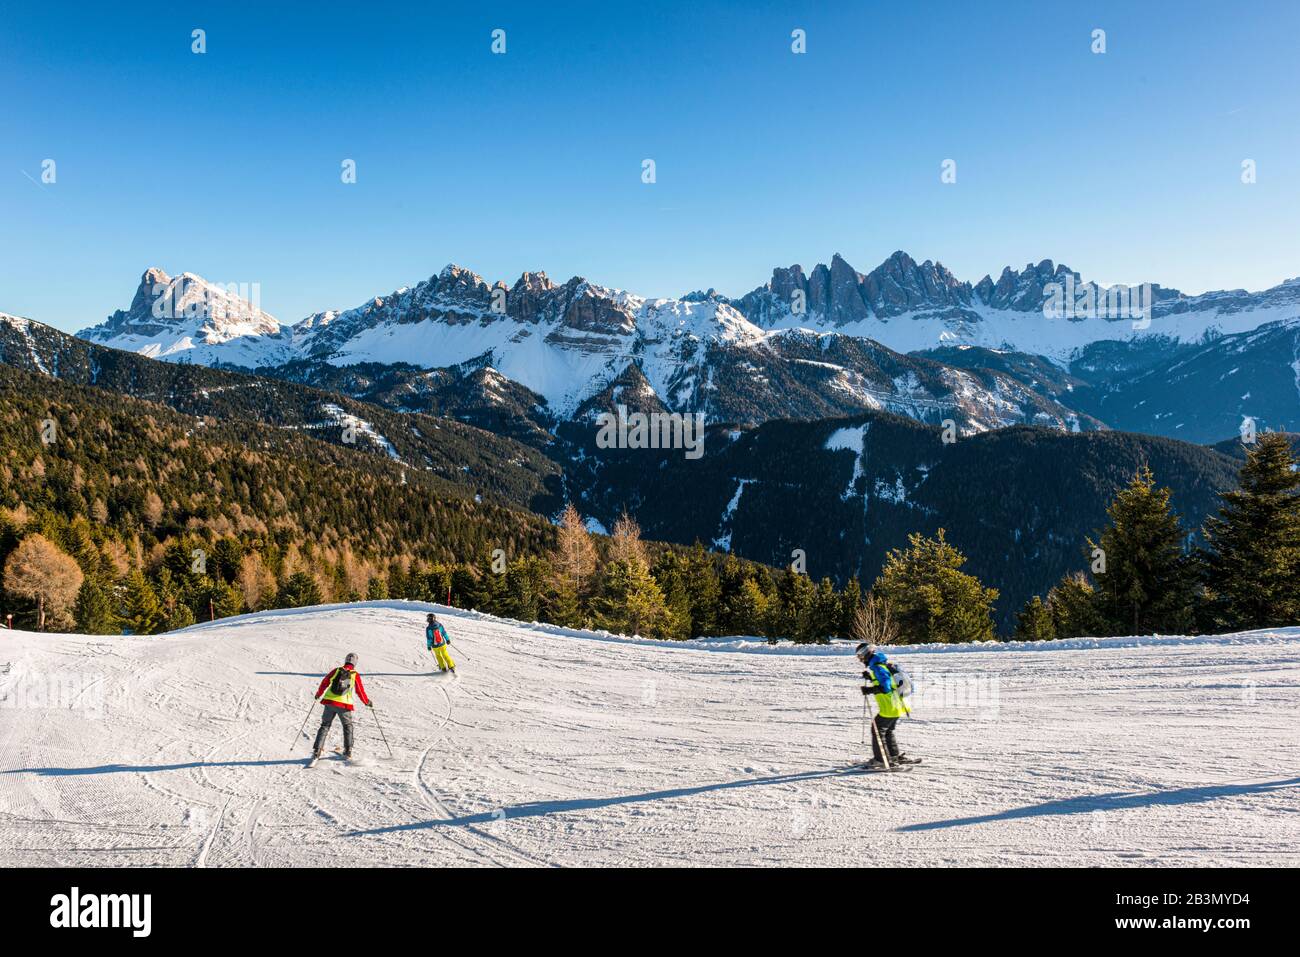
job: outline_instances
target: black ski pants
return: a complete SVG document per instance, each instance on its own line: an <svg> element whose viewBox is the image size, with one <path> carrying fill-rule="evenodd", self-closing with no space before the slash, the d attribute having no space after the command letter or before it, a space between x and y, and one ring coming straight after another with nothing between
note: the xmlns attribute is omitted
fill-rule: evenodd
<svg viewBox="0 0 1300 957"><path fill-rule="evenodd" d="M872 743L873 757L877 760L882 760L880 744L882 740L891 759L899 756L900 752L895 737L894 729L899 717L884 717L877 714L873 719L873 726Z"/></svg>
<svg viewBox="0 0 1300 957"><path fill-rule="evenodd" d="M344 736L344 752L351 753L353 745L353 712L327 702L323 707L322 721L315 740L314 751L319 753L322 749L333 721L337 716L342 725Z"/></svg>

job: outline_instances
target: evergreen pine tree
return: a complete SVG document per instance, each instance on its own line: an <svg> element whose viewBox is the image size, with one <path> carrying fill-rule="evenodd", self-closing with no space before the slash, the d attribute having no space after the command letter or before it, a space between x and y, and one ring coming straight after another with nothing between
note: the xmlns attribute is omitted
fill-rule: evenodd
<svg viewBox="0 0 1300 957"><path fill-rule="evenodd" d="M815 640L812 632L814 627L813 612L816 595L816 587L807 575L797 572L790 568L778 580L776 588L776 599L769 609L770 624L768 633L771 638L786 638L794 642L803 643Z"/></svg>
<svg viewBox="0 0 1300 957"><path fill-rule="evenodd" d="M840 596L840 606L835 633L839 637L845 639L852 637L854 630L854 625L857 611L863 602L860 583L856 575L851 575Z"/></svg>
<svg viewBox="0 0 1300 957"><path fill-rule="evenodd" d="M189 604L181 602L177 604L168 616L164 627L164 631L174 631L195 624L196 620L193 610Z"/></svg>
<svg viewBox="0 0 1300 957"><path fill-rule="evenodd" d="M685 583L689 598L691 622L689 633L690 637L710 636L719 634L719 621L722 589L716 564L713 558L697 539L686 556L685 569Z"/></svg>
<svg viewBox="0 0 1300 957"><path fill-rule="evenodd" d="M952 643L991 640L994 636L992 607L998 596L998 590L984 587L976 578L959 570L966 560L960 551L946 541L945 531L939 528L936 539L929 539L918 533L909 535L909 549L892 549L871 592L888 603L906 643L937 642Z"/></svg>
<svg viewBox="0 0 1300 957"><path fill-rule="evenodd" d="M1203 558L1211 628L1233 630L1300 624L1300 472L1286 436L1279 433L1261 434L1240 472L1239 489L1223 493L1219 516L1208 519L1204 528L1209 549Z"/></svg>
<svg viewBox="0 0 1300 957"><path fill-rule="evenodd" d="M663 594L669 620L664 627L673 639L685 639L693 636L691 600L687 584L686 561L669 549L662 553L651 573Z"/></svg>
<svg viewBox="0 0 1300 957"><path fill-rule="evenodd" d="M1103 630L1103 619L1097 609L1096 593L1084 572L1064 576L1048 593L1046 605L1051 616L1053 632L1057 638L1069 638L1100 635Z"/></svg>
<svg viewBox="0 0 1300 957"><path fill-rule="evenodd" d="M829 577L824 577L818 584L814 599L809 632L809 639L818 642L824 642L837 635L841 608L840 596L835 592L834 585Z"/></svg>
<svg viewBox="0 0 1300 957"><path fill-rule="evenodd" d="M243 595L239 588L232 584L218 579L205 589L199 601L200 617L207 620L209 613L218 618L228 617L240 614L244 608Z"/></svg>
<svg viewBox="0 0 1300 957"><path fill-rule="evenodd" d="M1051 613L1039 596L1033 596L1025 605L1017 618L1014 634L1015 640L1026 641L1040 641L1051 640L1056 637L1055 629Z"/></svg>
<svg viewBox="0 0 1300 957"><path fill-rule="evenodd" d="M276 597L276 606L280 608L294 608L320 604L322 599L319 587L314 578L308 572L300 571L292 574L281 587Z"/></svg>
<svg viewBox="0 0 1300 957"><path fill-rule="evenodd" d="M751 578L744 578L741 583L738 594L731 605L730 618L732 623L728 631L741 636L766 636L769 599L757 581Z"/></svg>
<svg viewBox="0 0 1300 957"><path fill-rule="evenodd" d="M533 557L517 559L508 566L505 577L506 615L520 621L532 622L540 619L547 581L553 577L550 567L544 559Z"/></svg>
<svg viewBox="0 0 1300 957"><path fill-rule="evenodd" d="M1143 466L1128 486L1121 490L1107 510L1111 525L1101 533L1099 544L1089 540L1090 549L1101 549L1106 571L1096 574L1096 606L1101 615L1105 634L1182 633L1191 626L1195 593L1193 565L1183 554L1184 533L1170 503L1171 490L1157 487L1149 467Z"/></svg>
<svg viewBox="0 0 1300 957"><path fill-rule="evenodd" d="M167 618L161 602L153 587L140 570L136 569L131 572L127 579L123 603L122 624L130 629L133 634L144 635L156 633L164 628Z"/></svg>
<svg viewBox="0 0 1300 957"><path fill-rule="evenodd" d="M751 634L758 635L751 617L752 611L743 595L743 591L748 579L743 566L734 555L728 555L723 559L719 579L718 615L716 625L716 633L724 635Z"/></svg>
<svg viewBox="0 0 1300 957"><path fill-rule="evenodd" d="M612 631L631 635L658 636L663 634L669 623L670 618L663 594L655 580L643 563L634 560L628 561L620 560L612 563L608 570L603 593L595 603L597 619L601 626Z"/></svg>
<svg viewBox="0 0 1300 957"><path fill-rule="evenodd" d="M87 577L83 581L77 595L74 613L77 630L84 634L115 634L119 628L114 611L111 593L95 578Z"/></svg>

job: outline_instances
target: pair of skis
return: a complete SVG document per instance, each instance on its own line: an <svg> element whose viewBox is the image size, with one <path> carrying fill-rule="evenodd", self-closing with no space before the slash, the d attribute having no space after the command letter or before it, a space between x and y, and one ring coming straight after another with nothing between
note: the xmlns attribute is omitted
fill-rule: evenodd
<svg viewBox="0 0 1300 957"><path fill-rule="evenodd" d="M895 759L891 761L889 765L879 764L851 764L844 770L851 773L873 773L906 771L921 763L921 758L899 761Z"/></svg>
<svg viewBox="0 0 1300 957"><path fill-rule="evenodd" d="M351 764L355 763L355 759L343 757L343 751L339 748L333 748L331 751L347 764ZM320 756L312 755L307 761L304 769L309 769L314 768L320 759Z"/></svg>

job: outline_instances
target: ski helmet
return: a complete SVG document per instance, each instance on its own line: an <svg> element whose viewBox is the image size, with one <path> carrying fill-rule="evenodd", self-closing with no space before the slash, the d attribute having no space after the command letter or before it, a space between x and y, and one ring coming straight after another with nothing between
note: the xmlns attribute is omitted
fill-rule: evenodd
<svg viewBox="0 0 1300 957"><path fill-rule="evenodd" d="M348 653L345 658L345 665L355 665L358 659L357 653Z"/></svg>
<svg viewBox="0 0 1300 957"><path fill-rule="evenodd" d="M877 653L878 649L874 643L862 642L857 645L855 651L855 655L860 658L867 659L871 658Z"/></svg>
<svg viewBox="0 0 1300 957"><path fill-rule="evenodd" d="M435 613L429 613L426 620L430 623L433 623L437 621Z"/></svg>

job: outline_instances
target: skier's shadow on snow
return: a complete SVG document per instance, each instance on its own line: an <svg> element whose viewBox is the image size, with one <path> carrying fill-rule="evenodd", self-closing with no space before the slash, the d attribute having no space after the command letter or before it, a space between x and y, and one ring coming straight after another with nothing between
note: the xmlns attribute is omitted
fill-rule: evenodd
<svg viewBox="0 0 1300 957"><path fill-rule="evenodd" d="M1300 785L1300 777L1266 782L1201 786L1143 793L1118 792L1061 799L985 815L907 825L894 829L898 832L917 832L1042 816L1065 815L1128 810L1147 807L1190 805L1230 797L1271 792Z"/></svg>
<svg viewBox="0 0 1300 957"><path fill-rule="evenodd" d="M35 774L41 776L71 776L100 774L173 771L202 768L239 767L258 767L284 765L303 765L305 758L294 759L227 761L208 762L198 761L166 765L138 765L112 764L77 768L73 767L40 767L11 769L0 772L4 774Z"/></svg>
<svg viewBox="0 0 1300 957"><path fill-rule="evenodd" d="M573 811L580 811L683 797L709 792L754 786L775 785L839 776L848 773L845 769L819 770L754 778L611 797L530 802L480 813L445 819L421 821L408 824L348 832L347 837L368 836L423 829L439 826L466 827L495 821L544 816Z"/></svg>

